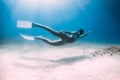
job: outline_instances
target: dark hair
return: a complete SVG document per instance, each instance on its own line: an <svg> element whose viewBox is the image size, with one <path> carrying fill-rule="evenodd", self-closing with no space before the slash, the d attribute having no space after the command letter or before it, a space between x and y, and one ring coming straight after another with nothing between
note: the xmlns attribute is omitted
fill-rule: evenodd
<svg viewBox="0 0 120 80"><path fill-rule="evenodd" d="M76 32L80 35L84 34L84 30L82 29L80 29Z"/></svg>

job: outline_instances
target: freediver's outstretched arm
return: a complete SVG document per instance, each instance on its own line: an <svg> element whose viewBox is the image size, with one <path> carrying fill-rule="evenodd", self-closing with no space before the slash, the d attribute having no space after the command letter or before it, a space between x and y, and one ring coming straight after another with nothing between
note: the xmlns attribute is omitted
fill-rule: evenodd
<svg viewBox="0 0 120 80"><path fill-rule="evenodd" d="M91 31L88 31L88 32L81 35L80 38L84 37L91 33Z"/></svg>

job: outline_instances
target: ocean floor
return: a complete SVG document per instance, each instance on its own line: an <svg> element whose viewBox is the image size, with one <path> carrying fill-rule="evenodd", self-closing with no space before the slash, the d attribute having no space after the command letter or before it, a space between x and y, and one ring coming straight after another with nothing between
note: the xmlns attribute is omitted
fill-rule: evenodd
<svg viewBox="0 0 120 80"><path fill-rule="evenodd" d="M8 44L10 45L6 45L0 46L0 80L120 80L120 46L116 45L111 45L87 44L81 46L77 46L57 47L47 47L36 45L30 45L12 44Z"/></svg>

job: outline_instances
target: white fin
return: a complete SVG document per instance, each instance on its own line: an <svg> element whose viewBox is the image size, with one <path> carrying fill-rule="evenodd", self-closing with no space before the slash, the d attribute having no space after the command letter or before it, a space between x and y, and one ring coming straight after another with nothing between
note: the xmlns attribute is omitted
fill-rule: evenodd
<svg viewBox="0 0 120 80"><path fill-rule="evenodd" d="M21 20L17 21L17 27L22 28L32 28L32 22L26 21L19 21Z"/></svg>
<svg viewBox="0 0 120 80"><path fill-rule="evenodd" d="M34 37L30 36L24 35L20 33L20 34L24 39L29 40L35 40Z"/></svg>

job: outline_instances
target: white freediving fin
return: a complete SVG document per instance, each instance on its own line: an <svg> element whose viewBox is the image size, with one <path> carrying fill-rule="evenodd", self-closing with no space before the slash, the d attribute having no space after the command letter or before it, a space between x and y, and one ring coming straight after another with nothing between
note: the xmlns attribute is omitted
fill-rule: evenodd
<svg viewBox="0 0 120 80"><path fill-rule="evenodd" d="M32 28L32 23L33 22L27 21L18 20L17 23L17 27L20 28Z"/></svg>
<svg viewBox="0 0 120 80"><path fill-rule="evenodd" d="M30 36L24 35L20 33L20 34L24 39L29 40L35 40L33 36Z"/></svg>

